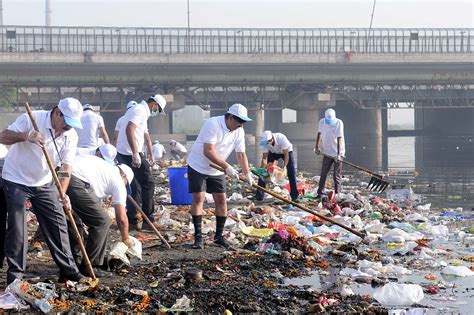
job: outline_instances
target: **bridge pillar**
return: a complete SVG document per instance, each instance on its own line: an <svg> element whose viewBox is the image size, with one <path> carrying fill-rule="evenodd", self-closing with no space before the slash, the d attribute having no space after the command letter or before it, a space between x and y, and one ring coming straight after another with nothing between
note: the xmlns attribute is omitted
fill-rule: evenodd
<svg viewBox="0 0 474 315"><path fill-rule="evenodd" d="M282 119L282 111L280 102L272 102L268 104L265 104L264 119L264 130L270 130L275 132L279 132L281 131Z"/></svg>
<svg viewBox="0 0 474 315"><path fill-rule="evenodd" d="M417 108L415 103L415 128L422 131L422 137L417 137L415 141L415 165L417 170L421 170L424 168L457 165L472 166L472 157L474 154L474 108ZM425 101L426 106L431 104L427 101Z"/></svg>
<svg viewBox="0 0 474 315"><path fill-rule="evenodd" d="M250 109L249 112L249 117L254 121L245 124L250 126L244 126L245 130L246 128L246 133L250 133L255 135L255 141L256 143L260 141L261 134L263 133L264 127L264 113L263 109L260 108L262 104L258 103L256 109Z"/></svg>
<svg viewBox="0 0 474 315"><path fill-rule="evenodd" d="M297 111L297 123L283 123L281 128L283 133L291 140L313 140L316 138L319 120L321 116L321 111L326 108L334 105L334 96L326 97L330 94L322 94L309 93L300 95L296 101L292 104L291 108Z"/></svg>
<svg viewBox="0 0 474 315"><path fill-rule="evenodd" d="M344 129L346 144L346 155L348 159L356 164L370 168L382 168L383 139L382 122L382 111L378 105L376 109L360 109L356 108L346 100L338 100L336 103L336 116L344 121Z"/></svg>

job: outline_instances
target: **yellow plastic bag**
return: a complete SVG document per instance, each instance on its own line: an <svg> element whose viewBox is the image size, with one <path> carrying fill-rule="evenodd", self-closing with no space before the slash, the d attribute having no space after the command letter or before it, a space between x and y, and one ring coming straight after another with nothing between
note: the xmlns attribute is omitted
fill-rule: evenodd
<svg viewBox="0 0 474 315"><path fill-rule="evenodd" d="M259 237L269 237L273 235L274 233L273 229L269 228L260 228L262 229L255 228L251 226L241 227L242 234L243 233L248 236Z"/></svg>

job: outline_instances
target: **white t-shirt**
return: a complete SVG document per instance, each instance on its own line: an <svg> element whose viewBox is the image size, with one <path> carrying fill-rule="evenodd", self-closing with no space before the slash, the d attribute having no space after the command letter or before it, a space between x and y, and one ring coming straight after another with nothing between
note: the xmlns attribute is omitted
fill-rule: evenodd
<svg viewBox="0 0 474 315"><path fill-rule="evenodd" d="M104 127L104 120L100 115L95 113L91 110L86 110L81 117L81 122L83 126L83 129L76 129L79 139L78 143L78 147L87 148L92 148L92 147L96 148L99 146L98 141L98 137L99 129Z"/></svg>
<svg viewBox="0 0 474 315"><path fill-rule="evenodd" d="M8 152L8 150L6 146L2 144L0 144L0 158L4 158Z"/></svg>
<svg viewBox="0 0 474 315"><path fill-rule="evenodd" d="M120 130L120 127L123 122L125 116L121 116L117 121L115 127L116 128L113 130L118 131Z"/></svg>
<svg viewBox="0 0 474 315"><path fill-rule="evenodd" d="M96 156L90 155L83 155L81 156L77 156L73 165L72 174L81 180L90 184L95 193L98 198L104 198L111 195L113 204L119 204L125 206L126 202L127 194L126 188L121 177L119 168L110 164L104 160Z"/></svg>
<svg viewBox="0 0 474 315"><path fill-rule="evenodd" d="M321 134L321 144L320 148L322 152L326 155L333 157L337 157L337 138L341 136L341 142L340 155L345 156L344 126L342 120L336 118L337 122L333 125L327 125L324 118L319 121L319 131Z"/></svg>
<svg viewBox="0 0 474 315"><path fill-rule="evenodd" d="M76 152L76 156L89 155L95 155L97 150L97 148L77 148Z"/></svg>
<svg viewBox="0 0 474 315"><path fill-rule="evenodd" d="M245 133L243 128L239 128L233 131L230 131L225 124L225 117L223 114L222 116L212 117L207 120L202 127L187 159L187 163L195 170L202 174L211 175L221 175L222 173L209 166L210 161L204 154L204 144L214 144L218 155L223 159L226 160L232 151L241 152L245 152Z"/></svg>
<svg viewBox="0 0 474 315"><path fill-rule="evenodd" d="M153 145L153 155L155 159L161 159L163 156L163 154L166 154L166 150L165 150L163 145L158 143Z"/></svg>
<svg viewBox="0 0 474 315"><path fill-rule="evenodd" d="M278 154L282 154L284 149L285 150L289 150L287 151L292 153L293 149L292 145L284 134L280 133L272 133L274 140L274 144L272 145L268 144L262 151L265 153L270 152Z"/></svg>
<svg viewBox="0 0 474 315"><path fill-rule="evenodd" d="M118 136L117 143L117 152L124 155L132 155L132 151L128 142L126 134L126 129L130 121L136 125L135 132L135 139L137 147L140 151L144 144L144 135L148 130L147 120L151 115L151 113L147 103L143 100L142 102L133 107L128 110L123 117L123 121L120 123Z"/></svg>
<svg viewBox="0 0 474 315"><path fill-rule="evenodd" d="M175 150L182 153L187 153L187 149L182 144L178 142L176 142L175 147L174 145L173 150Z"/></svg>
<svg viewBox="0 0 474 315"><path fill-rule="evenodd" d="M31 187L37 187L42 186L52 181L52 176L41 148L37 145L27 141L22 141L12 145L5 158L2 176L6 180ZM51 111L32 111L38 127L39 131L43 136L45 140L45 147L54 167L64 164L72 164L75 158L78 139L77 133L73 128L64 132L54 140L56 142L57 150L53 141L53 136L55 132L51 125ZM9 125L7 129L16 132L29 132L34 130L30 119L26 113L18 117L15 122Z"/></svg>

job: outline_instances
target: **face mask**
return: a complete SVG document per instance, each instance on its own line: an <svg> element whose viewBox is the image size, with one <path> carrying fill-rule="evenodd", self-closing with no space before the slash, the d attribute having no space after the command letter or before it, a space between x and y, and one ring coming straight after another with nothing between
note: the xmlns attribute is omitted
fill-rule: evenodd
<svg viewBox="0 0 474 315"><path fill-rule="evenodd" d="M155 117L158 116L159 112L157 111L152 111L151 113L151 117Z"/></svg>

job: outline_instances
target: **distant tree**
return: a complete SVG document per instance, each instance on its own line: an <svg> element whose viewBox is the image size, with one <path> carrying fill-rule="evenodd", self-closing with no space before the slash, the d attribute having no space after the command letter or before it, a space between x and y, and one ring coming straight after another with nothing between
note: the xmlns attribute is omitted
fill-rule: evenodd
<svg viewBox="0 0 474 315"><path fill-rule="evenodd" d="M0 86L0 108L6 108L13 107L16 103L16 90L14 87L4 86Z"/></svg>

